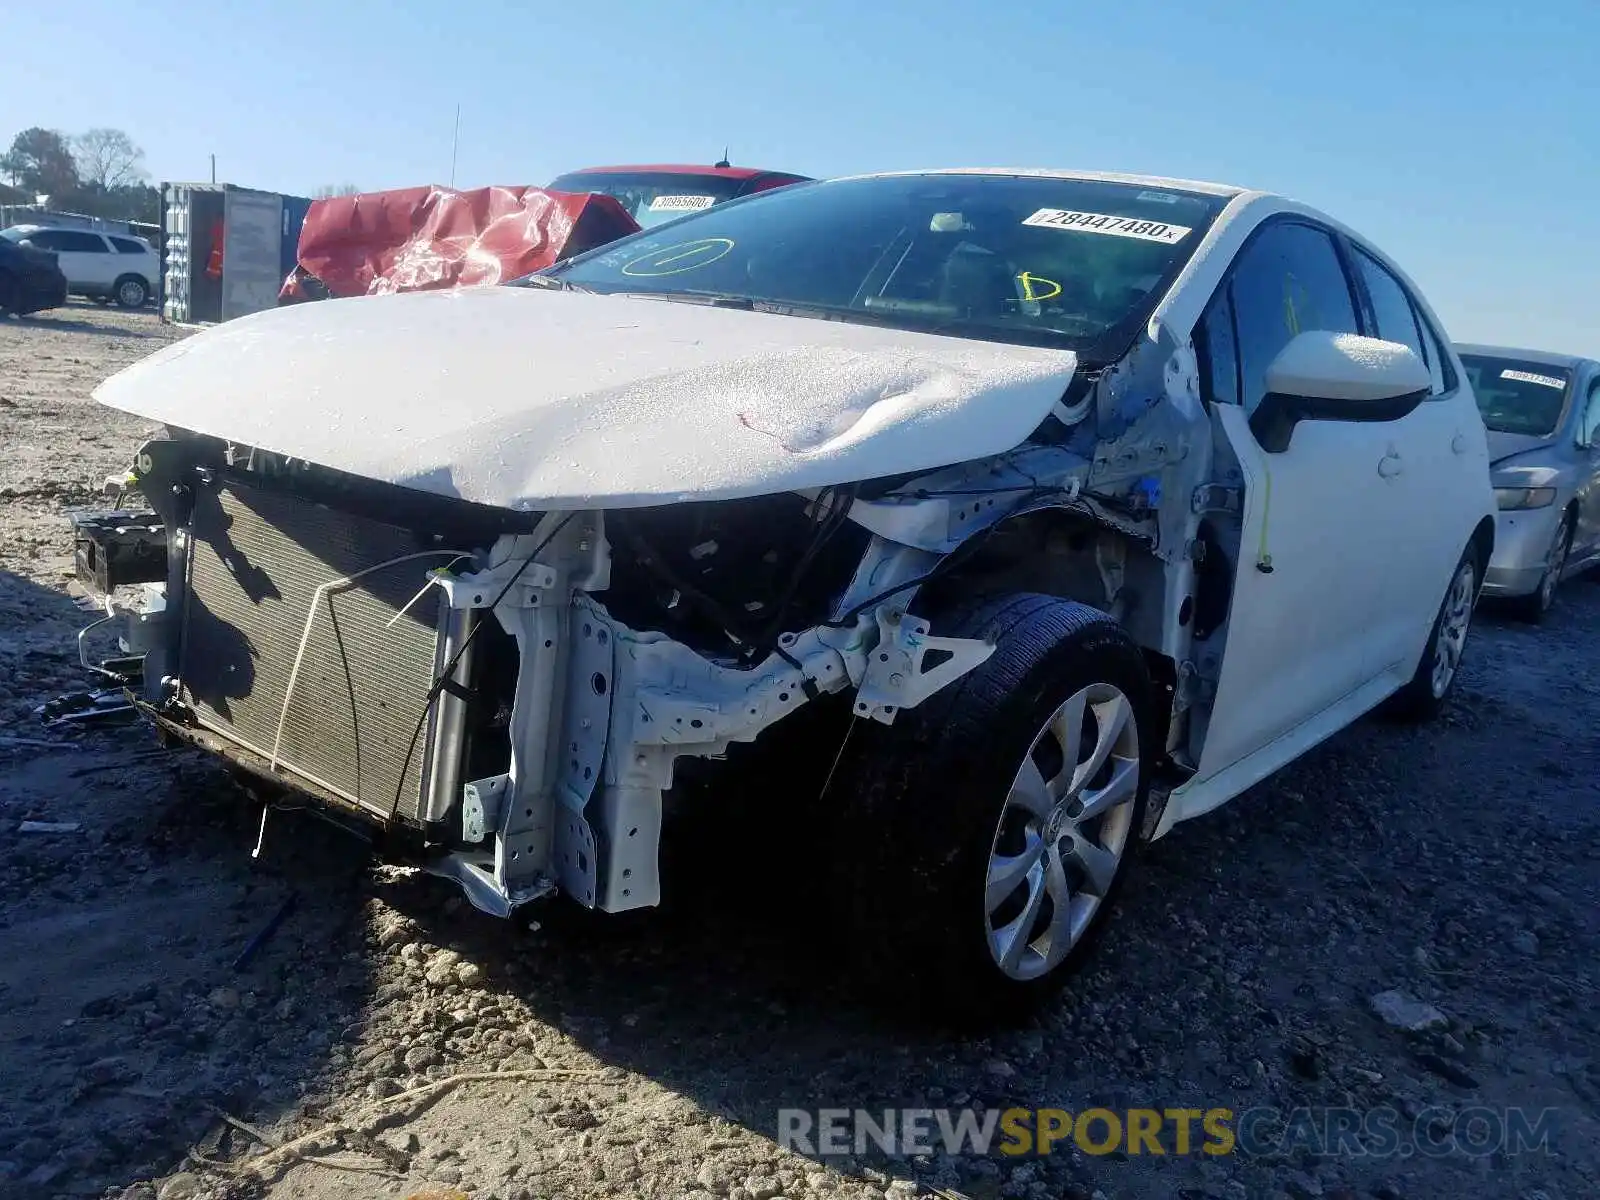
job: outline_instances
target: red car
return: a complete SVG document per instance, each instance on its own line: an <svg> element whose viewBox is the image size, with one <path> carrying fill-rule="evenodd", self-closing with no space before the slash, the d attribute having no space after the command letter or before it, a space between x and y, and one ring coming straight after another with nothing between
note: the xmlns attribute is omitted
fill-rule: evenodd
<svg viewBox="0 0 1600 1200"><path fill-rule="evenodd" d="M546 186L548 190L575 193L601 193L616 198L642 228L648 228L671 219L736 198L795 183L811 181L807 177L791 173L744 167L734 167L725 162L714 165L649 165L594 167L563 174Z"/></svg>

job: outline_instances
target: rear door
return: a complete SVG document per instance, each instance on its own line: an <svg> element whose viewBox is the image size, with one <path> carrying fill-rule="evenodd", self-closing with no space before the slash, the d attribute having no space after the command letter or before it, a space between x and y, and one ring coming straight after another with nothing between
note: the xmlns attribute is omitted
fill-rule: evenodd
<svg viewBox="0 0 1600 1200"><path fill-rule="evenodd" d="M1398 552L1384 536L1396 488L1385 473L1393 432L1382 423L1311 421L1298 424L1288 448L1279 454L1262 450L1247 421L1265 394L1266 368L1295 335L1310 330L1359 333L1358 304L1332 235L1298 218L1272 220L1247 241L1206 318L1207 325L1231 343L1226 355L1217 354L1217 338L1210 336L1214 376L1226 381L1230 371L1215 368L1221 358L1232 358L1232 394L1214 396L1213 419L1237 457L1245 485L1243 529L1220 676L1195 782L1202 782L1333 708L1373 678L1382 624L1374 619L1381 587L1394 573Z"/></svg>
<svg viewBox="0 0 1600 1200"><path fill-rule="evenodd" d="M153 291L159 273L157 256L151 247L139 240L112 235L109 240L117 255L113 268L116 275L129 274L139 275Z"/></svg>
<svg viewBox="0 0 1600 1200"><path fill-rule="evenodd" d="M1403 281L1373 254L1361 246L1347 243L1348 258L1364 305L1365 333L1409 346L1430 368L1430 397L1407 416L1382 427L1386 440L1388 510L1380 531L1387 550L1406 566L1383 581L1373 634L1379 670L1395 673L1397 685L1410 678L1427 640L1444 593L1481 511L1488 468L1487 440L1478 410L1419 304Z"/></svg>

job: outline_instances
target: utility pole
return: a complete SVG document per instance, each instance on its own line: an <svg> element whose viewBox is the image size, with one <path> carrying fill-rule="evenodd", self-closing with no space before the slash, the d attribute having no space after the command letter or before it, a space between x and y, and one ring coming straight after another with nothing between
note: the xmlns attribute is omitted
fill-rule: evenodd
<svg viewBox="0 0 1600 1200"><path fill-rule="evenodd" d="M452 189L455 185L456 170L459 139L460 113L460 103L456 107L449 183Z"/></svg>

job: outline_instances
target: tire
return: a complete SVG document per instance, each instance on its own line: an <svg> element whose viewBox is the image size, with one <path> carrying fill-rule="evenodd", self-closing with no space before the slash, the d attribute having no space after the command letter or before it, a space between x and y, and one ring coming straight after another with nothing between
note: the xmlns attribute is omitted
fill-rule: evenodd
<svg viewBox="0 0 1600 1200"><path fill-rule="evenodd" d="M986 662L885 727L859 722L831 790L838 804L833 857L837 892L851 944L876 992L904 1012L908 995L916 998L917 1015L988 1027L1023 1019L1052 997L1085 959L1111 910L1142 829L1157 738L1153 686L1140 649L1111 618L1086 606L1039 594L1014 594L977 604L934 624L940 635L990 638L998 647ZM1077 796L1120 797L1109 811L1085 818L1072 811L1074 787L1054 788L1055 804L1037 789L1061 783L1066 748L1050 725L1081 700L1077 728L1086 756L1102 750L1106 767L1079 782ZM1044 938L1057 910L1071 915L1067 938ZM1028 767L1036 768L1031 803L1017 803Z"/></svg>
<svg viewBox="0 0 1600 1200"><path fill-rule="evenodd" d="M1482 580L1482 565L1477 547L1469 546L1453 571L1414 675L1405 685L1390 697L1383 707L1383 715L1402 722L1417 723L1433 720L1445 707L1453 691ZM1440 667L1441 645L1451 659L1448 668Z"/></svg>
<svg viewBox="0 0 1600 1200"><path fill-rule="evenodd" d="M1507 610L1519 619L1530 624L1541 624L1552 610L1575 530L1574 516L1570 511L1563 514L1552 542L1545 570L1536 589L1526 596L1521 596L1507 602Z"/></svg>
<svg viewBox="0 0 1600 1200"><path fill-rule="evenodd" d="M141 277L129 275L117 280L113 288L114 299L119 307L127 309L143 308L149 297L149 286Z"/></svg>
<svg viewBox="0 0 1600 1200"><path fill-rule="evenodd" d="M0 318L7 317L15 311L19 302L17 285L10 275L4 272L0 272Z"/></svg>

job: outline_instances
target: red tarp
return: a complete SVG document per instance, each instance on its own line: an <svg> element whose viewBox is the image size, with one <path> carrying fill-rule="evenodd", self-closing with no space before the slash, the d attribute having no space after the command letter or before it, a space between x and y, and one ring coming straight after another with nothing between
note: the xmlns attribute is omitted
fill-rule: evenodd
<svg viewBox="0 0 1600 1200"><path fill-rule="evenodd" d="M490 187L458 192L437 185L320 199L310 205L298 242L297 268L283 284L279 302L499 284L551 265L556 261L638 230L639 226L615 199L607 195L554 192L534 187Z"/></svg>

